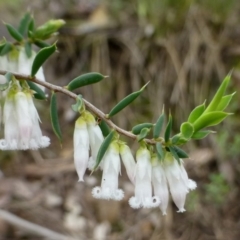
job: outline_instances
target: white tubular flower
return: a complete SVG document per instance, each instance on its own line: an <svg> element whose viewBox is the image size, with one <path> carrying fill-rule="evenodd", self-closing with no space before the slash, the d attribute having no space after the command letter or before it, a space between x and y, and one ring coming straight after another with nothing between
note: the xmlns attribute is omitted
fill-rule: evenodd
<svg viewBox="0 0 240 240"><path fill-rule="evenodd" d="M170 189L171 194L174 202L178 208L180 210L177 212L183 212L185 211L184 206L187 192L188 193L190 189L191 190L195 189L197 185L194 181L189 179L185 169L183 165L182 159L180 165L178 163L173 157L171 154L168 154L164 162L164 167L166 178L167 178Z"/></svg>
<svg viewBox="0 0 240 240"><path fill-rule="evenodd" d="M95 119L93 124L92 122L91 122L87 124L87 127L89 136L91 152L91 157L89 160L88 168L93 171L94 165L95 167L97 155L101 145L104 139L102 132L99 126L97 125L96 124Z"/></svg>
<svg viewBox="0 0 240 240"><path fill-rule="evenodd" d="M5 124L4 133L5 139L0 139L0 150L17 150L36 149L46 147L51 143L48 137L43 136L39 124L39 117L36 109L33 102L32 98L31 93L20 92L16 84L12 89L10 88L5 101L4 108L4 126Z"/></svg>
<svg viewBox="0 0 240 240"><path fill-rule="evenodd" d="M74 136L73 143L74 141L74 161L76 169L79 179L79 181L84 181L83 178L84 175L87 168L89 156L89 137L87 129L87 125L85 121L82 117L79 117L75 123Z"/></svg>
<svg viewBox="0 0 240 240"><path fill-rule="evenodd" d="M10 95L7 95L4 106L3 115L3 120L5 125L4 129L4 133L5 139L1 139L0 142L0 149L3 150L17 150L18 148L18 143L19 135L17 118L15 110L15 105L14 96Z"/></svg>
<svg viewBox="0 0 240 240"><path fill-rule="evenodd" d="M28 102L26 94L22 92L18 92L15 96L16 112L18 124L19 132L19 140L18 147L23 150L29 149L29 144L31 137L33 125L30 113L29 108Z"/></svg>
<svg viewBox="0 0 240 240"><path fill-rule="evenodd" d="M120 172L120 164L119 147L117 143L111 143L102 161L103 173L102 178L101 187L97 187L93 188L92 193L93 197L100 199L108 199L106 200L112 199L118 201L122 200L124 196L124 192L120 189L118 189L118 176Z"/></svg>
<svg viewBox="0 0 240 240"><path fill-rule="evenodd" d="M33 99L30 93L26 93L27 97L28 105L32 123L33 124L32 129L31 138L29 144L29 148L35 150L35 149L48 147L50 144L50 139L47 137L42 135L42 132L40 127L39 122L41 122L36 108L34 104Z"/></svg>
<svg viewBox="0 0 240 240"><path fill-rule="evenodd" d="M136 163L133 156L131 151L129 147L126 145L124 144L120 146L120 152L121 158L126 169L127 173L128 176L132 183L135 184L135 173Z"/></svg>
<svg viewBox="0 0 240 240"><path fill-rule="evenodd" d="M18 67L17 71L20 73L28 75L31 73L31 70L34 58L35 58L36 54L33 50L30 58L27 56L24 48L21 48L19 54L18 63ZM36 78L42 81L45 81L45 77L43 72L43 68L41 67L40 67L36 75ZM45 87L38 85L44 92Z"/></svg>
<svg viewBox="0 0 240 240"><path fill-rule="evenodd" d="M168 188L167 181L163 167L158 163L156 163L152 168L152 180L154 192L155 195L158 196L161 202L160 203L160 208L162 212L163 215L166 215L167 205L168 207L169 196L169 192Z"/></svg>
<svg viewBox="0 0 240 240"><path fill-rule="evenodd" d="M160 198L156 196L152 196L152 189L151 182L152 168L150 160L150 152L145 148L140 148L137 152L136 156L137 160L136 172L135 179L135 196L130 198L129 203L132 208L139 208L141 207L150 208L159 206L160 202Z"/></svg>

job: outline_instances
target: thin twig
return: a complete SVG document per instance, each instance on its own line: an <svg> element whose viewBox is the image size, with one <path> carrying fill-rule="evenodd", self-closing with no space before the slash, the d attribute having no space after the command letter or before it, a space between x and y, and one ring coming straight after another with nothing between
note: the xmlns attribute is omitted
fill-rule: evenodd
<svg viewBox="0 0 240 240"><path fill-rule="evenodd" d="M4 210L1 210L0 208L0 218L18 227L41 236L43 236L50 240L75 240L77 239L69 236L67 236L63 235L53 231L46 228L30 222L23 219L15 215Z"/></svg>
<svg viewBox="0 0 240 240"><path fill-rule="evenodd" d="M74 93L70 91L63 87L58 86L38 79L36 77L32 77L28 75L24 74L14 73L16 72L9 72L14 75L16 79L21 80L28 80L43 86L55 92L60 92L76 100L78 96ZM119 127L106 117L106 114L104 113L85 99L83 99L85 105L88 109L90 111L93 113L102 120L104 120L108 125L110 127L118 132L119 134L124 135L134 140L138 137L134 134ZM150 139L145 139L145 142L149 144L153 144L157 143L154 140ZM9 71L6 71L0 70L0 75L4 75Z"/></svg>

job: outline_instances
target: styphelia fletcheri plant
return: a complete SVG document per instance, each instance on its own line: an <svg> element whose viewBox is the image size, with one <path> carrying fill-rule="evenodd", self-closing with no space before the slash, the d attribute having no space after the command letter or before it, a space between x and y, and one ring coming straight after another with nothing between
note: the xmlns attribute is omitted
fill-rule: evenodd
<svg viewBox="0 0 240 240"><path fill-rule="evenodd" d="M60 27L64 25L64 20L51 20L36 29L33 17L27 12L21 20L18 29L6 23L9 34L15 39L12 43L3 38L0 44L0 68L1 80L0 89L3 93L4 99L3 115L1 120L4 124L4 138L0 140L0 150L23 150L49 147L50 139L42 134L39 115L34 105L33 99L46 99L45 88L51 89L50 106L50 113L53 131L62 143L62 136L58 118L56 94L62 93L76 100L72 108L80 116L76 119L73 139L74 145L74 161L79 181L83 182L87 168L92 172L98 170L102 171L102 177L101 186L94 187L92 191L93 197L100 199L114 200L118 201L124 199L124 191L119 188L118 184L122 161L131 182L135 187L134 195L129 200L129 205L133 208L147 208L160 207L164 216L166 213L170 194L180 213L185 211L184 205L187 193L191 190L195 189L197 185L193 180L189 179L182 160L189 157L180 147L191 140L204 138L213 131L205 129L218 124L231 114L224 111L229 104L234 94L224 95L230 80L230 74L226 76L209 105L205 102L192 110L186 122L182 123L178 134L172 136L172 118L171 114L167 117L163 110L155 123L141 123L133 127L131 132L118 127L110 119L142 94L147 84L138 91L132 93L123 99L106 114L101 111L86 100L80 95L73 93L75 89L102 81L106 77L99 73L89 73L81 75L70 81L68 85L63 87L51 84L45 81L42 65L57 49L56 44L50 45L44 41L55 35ZM139 146L135 159L127 143L121 141L121 134L139 142ZM39 47L40 51L33 50L33 46Z"/></svg>

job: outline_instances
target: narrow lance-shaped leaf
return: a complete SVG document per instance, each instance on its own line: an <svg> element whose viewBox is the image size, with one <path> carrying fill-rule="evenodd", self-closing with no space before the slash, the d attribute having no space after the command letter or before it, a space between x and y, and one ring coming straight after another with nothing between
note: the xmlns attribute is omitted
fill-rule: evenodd
<svg viewBox="0 0 240 240"><path fill-rule="evenodd" d="M97 155L96 161L96 165L94 166L94 170L98 167L106 152L113 139L115 132L115 130L112 130L104 140L100 147L100 148Z"/></svg>
<svg viewBox="0 0 240 240"><path fill-rule="evenodd" d="M21 33L11 25L9 24L5 24L10 35L15 39L20 42L23 40L23 37Z"/></svg>
<svg viewBox="0 0 240 240"><path fill-rule="evenodd" d="M232 75L228 74L223 81L216 93L209 105L205 111L205 113L211 112L212 111L216 111L217 107L219 104L223 96L228 85L231 78L231 76Z"/></svg>
<svg viewBox="0 0 240 240"><path fill-rule="evenodd" d="M180 159L176 151L173 146L169 146L168 148L173 157L176 159L179 165L181 164L180 161Z"/></svg>
<svg viewBox="0 0 240 240"><path fill-rule="evenodd" d="M51 46L50 44L43 41L38 40L34 40L34 44L40 48L43 48Z"/></svg>
<svg viewBox="0 0 240 240"><path fill-rule="evenodd" d="M104 120L101 120L99 124L99 126L102 132L104 137L105 137L110 133L110 129L107 124Z"/></svg>
<svg viewBox="0 0 240 240"><path fill-rule="evenodd" d="M205 101L204 103L194 108L190 114L188 118L188 122L193 123L201 116L205 109Z"/></svg>
<svg viewBox="0 0 240 240"><path fill-rule="evenodd" d="M194 133L191 138L194 139L198 140L201 139L205 138L205 137L211 133L216 133L214 131L208 130L201 130L199 131Z"/></svg>
<svg viewBox="0 0 240 240"><path fill-rule="evenodd" d="M228 106L231 101L232 97L234 96L236 92L233 93L229 95L227 95L223 97L222 98L218 106L217 107L216 111L222 111Z"/></svg>
<svg viewBox="0 0 240 240"><path fill-rule="evenodd" d="M177 154L179 158L188 158L189 157L187 153L183 150L180 148L176 146L172 146L172 147L175 151Z"/></svg>
<svg viewBox="0 0 240 240"><path fill-rule="evenodd" d="M158 119L154 127L153 136L154 138L158 138L161 132L164 122L165 117L164 110Z"/></svg>
<svg viewBox="0 0 240 240"><path fill-rule="evenodd" d="M143 86L140 90L132 93L123 99L114 107L112 109L107 116L110 117L114 116L116 114L126 107L127 106L132 102L143 92L145 88L148 84L149 82Z"/></svg>
<svg viewBox="0 0 240 240"><path fill-rule="evenodd" d="M163 149L162 144L158 142L157 144L156 142L156 147L157 155L159 160L162 161L164 160L165 153Z"/></svg>
<svg viewBox="0 0 240 240"><path fill-rule="evenodd" d="M31 15L31 18L29 22L28 29L28 37L31 38L32 38L34 30L35 30L35 23L33 18Z"/></svg>
<svg viewBox="0 0 240 240"><path fill-rule="evenodd" d="M59 123L58 116L57 101L56 97L56 93L54 92L52 92L51 100L50 105L50 114L52 126L53 130L55 134L58 138L61 144L62 140L62 135Z"/></svg>
<svg viewBox="0 0 240 240"><path fill-rule="evenodd" d="M72 107L73 111L78 112L80 112L83 106L83 102L82 97L83 96L79 95L78 96L76 99L76 103L72 105Z"/></svg>
<svg viewBox="0 0 240 240"><path fill-rule="evenodd" d="M148 134L150 131L150 129L148 128L143 128L140 133L137 137L137 141L139 142L143 140Z"/></svg>
<svg viewBox="0 0 240 240"><path fill-rule="evenodd" d="M170 136L172 129L172 117L170 113L169 118L166 128L164 136L165 140L165 142L168 142L170 138Z"/></svg>
<svg viewBox="0 0 240 240"><path fill-rule="evenodd" d="M39 69L48 58L55 52L57 48L56 49L56 44L53 44L52 46L41 49L37 54L33 62L31 72L31 76L35 76L35 75L38 71Z"/></svg>
<svg viewBox="0 0 240 240"><path fill-rule="evenodd" d="M191 136L192 136L194 132L194 128L192 124L188 122L185 122L181 124L180 130L183 137L187 139L191 138Z"/></svg>
<svg viewBox="0 0 240 240"><path fill-rule="evenodd" d="M78 77L72 80L66 87L67 89L71 91L84 86L96 83L104 79L106 77L102 75L103 74L92 72L94 73L89 73L81 75Z"/></svg>
<svg viewBox="0 0 240 240"><path fill-rule="evenodd" d="M24 46L25 50L25 52L28 58L30 58L32 55L32 50L31 43L30 42L26 42Z"/></svg>
<svg viewBox="0 0 240 240"><path fill-rule="evenodd" d="M45 100L46 98L45 92L38 86L34 83L30 81L27 81L28 86L29 84L30 90L31 88L34 92L34 98L41 100Z"/></svg>
<svg viewBox="0 0 240 240"><path fill-rule="evenodd" d="M148 128L149 129L153 127L153 124L151 123L141 123L143 124L139 124L133 127L132 129L132 133L136 135L140 133L143 128Z"/></svg>
<svg viewBox="0 0 240 240"><path fill-rule="evenodd" d="M217 112L213 112L207 113L203 115L193 124L194 128L195 133L196 132L206 127L213 126L218 124L224 120L227 116L232 115L229 113L222 112L218 111L215 111Z"/></svg>
<svg viewBox="0 0 240 240"><path fill-rule="evenodd" d="M12 50L12 44L8 42L7 43L6 42L1 50L0 55L1 56L6 55L8 53Z"/></svg>
<svg viewBox="0 0 240 240"><path fill-rule="evenodd" d="M29 12L27 12L20 21L20 23L18 29L19 33L23 35L25 34L28 28L29 24L29 23L31 20L31 16Z"/></svg>

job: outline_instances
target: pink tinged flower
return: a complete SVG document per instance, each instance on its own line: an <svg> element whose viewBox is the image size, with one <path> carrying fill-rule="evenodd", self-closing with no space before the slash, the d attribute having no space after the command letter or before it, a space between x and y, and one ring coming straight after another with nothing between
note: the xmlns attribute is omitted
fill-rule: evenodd
<svg viewBox="0 0 240 240"><path fill-rule="evenodd" d="M135 180L135 196L130 198L129 203L132 208L139 208L141 207L150 208L159 206L160 202L160 200L158 196L152 196L152 187L151 182L152 168L150 160L150 152L145 148L140 148L137 152L137 162Z"/></svg>
<svg viewBox="0 0 240 240"><path fill-rule="evenodd" d="M76 169L79 179L79 181L84 181L83 178L87 168L89 157L89 137L87 127L87 125L85 121L82 117L79 117L75 123L74 136L73 143L74 141L74 161Z"/></svg>
<svg viewBox="0 0 240 240"><path fill-rule="evenodd" d="M160 208L162 212L163 215L166 215L166 212L168 204L169 198L169 192L168 188L167 181L163 167L162 167L159 163L152 167L152 180L154 192L155 195L158 196L161 202L160 203Z"/></svg>
<svg viewBox="0 0 240 240"><path fill-rule="evenodd" d="M191 190L195 189L197 185L194 181L189 179L186 171L184 167L183 168L183 164L182 160L180 164L171 156L169 156L169 157L165 159L164 166L164 168L166 176L170 189L171 194L174 202L178 208L180 210L177 212L183 212L185 211L184 206L187 193Z"/></svg>
<svg viewBox="0 0 240 240"><path fill-rule="evenodd" d="M32 54L30 58L27 56L24 48L21 48L19 54L18 63L18 67L17 71L20 73L28 75L30 75L33 62L36 55L37 54L33 51L32 50ZM41 67L40 67L36 75L36 78L42 81L45 81L45 77L43 72L43 68ZM44 92L45 87L38 85Z"/></svg>
<svg viewBox="0 0 240 240"><path fill-rule="evenodd" d="M136 163L133 156L131 151L129 147L127 145L123 144L120 148L120 152L121 158L126 169L128 177L129 177L130 181L134 184L135 184L135 173Z"/></svg>
<svg viewBox="0 0 240 240"><path fill-rule="evenodd" d="M96 164L96 160L98 152L102 143L104 139L102 132L99 126L97 125L96 124L94 119L94 123L88 123L87 126L89 136L91 152L91 156L89 160L88 167L90 170L94 170L93 169Z"/></svg>
<svg viewBox="0 0 240 240"><path fill-rule="evenodd" d="M117 143L111 143L107 151L104 156L103 161L102 159L103 165L102 163L103 172L101 184L101 187L97 187L93 188L92 193L93 197L100 199L108 199L106 200L112 199L118 201L122 200L124 196L124 192L120 189L118 189L118 176L120 172L120 164L119 147Z"/></svg>

